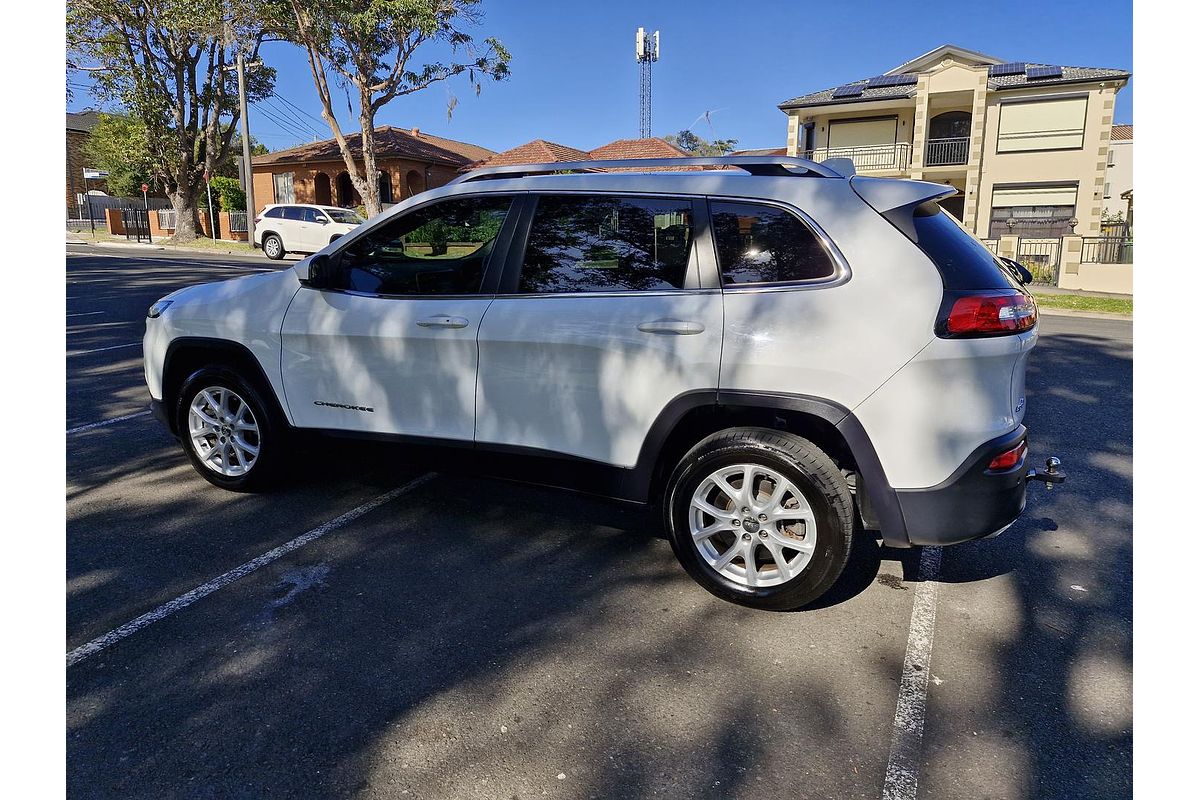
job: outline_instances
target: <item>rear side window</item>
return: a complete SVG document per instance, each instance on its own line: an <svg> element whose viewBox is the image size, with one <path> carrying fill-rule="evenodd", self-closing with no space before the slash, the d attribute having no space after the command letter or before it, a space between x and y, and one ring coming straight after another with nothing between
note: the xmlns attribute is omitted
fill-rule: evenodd
<svg viewBox="0 0 1200 800"><path fill-rule="evenodd" d="M780 208L751 203L713 202L710 206L712 227L724 286L802 282L832 278L835 273L835 265L820 241L810 228L796 216Z"/></svg>
<svg viewBox="0 0 1200 800"><path fill-rule="evenodd" d="M521 293L561 293L670 290L684 288L694 232L692 202L680 199L566 195L540 197L526 247L519 288Z"/></svg>
<svg viewBox="0 0 1200 800"><path fill-rule="evenodd" d="M980 242L960 227L949 214L935 202L928 202L916 207L913 213L913 227L918 247L932 260L942 275L945 288L951 290L1010 289L1014 286L1001 269L990 251Z"/></svg>
<svg viewBox="0 0 1200 800"><path fill-rule="evenodd" d="M264 216L268 218L283 218L283 207L274 207L265 212Z"/></svg>

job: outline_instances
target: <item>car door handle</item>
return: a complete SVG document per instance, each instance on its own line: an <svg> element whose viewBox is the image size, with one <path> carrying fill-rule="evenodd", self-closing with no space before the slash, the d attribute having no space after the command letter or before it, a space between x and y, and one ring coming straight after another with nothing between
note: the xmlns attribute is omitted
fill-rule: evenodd
<svg viewBox="0 0 1200 800"><path fill-rule="evenodd" d="M437 328L458 329L465 328L470 324L467 318L455 316L433 316L418 320L417 325L422 327L433 328Z"/></svg>
<svg viewBox="0 0 1200 800"><path fill-rule="evenodd" d="M647 333L678 335L694 335L702 332L706 329L702 323L669 319L659 319L638 324L638 330Z"/></svg>

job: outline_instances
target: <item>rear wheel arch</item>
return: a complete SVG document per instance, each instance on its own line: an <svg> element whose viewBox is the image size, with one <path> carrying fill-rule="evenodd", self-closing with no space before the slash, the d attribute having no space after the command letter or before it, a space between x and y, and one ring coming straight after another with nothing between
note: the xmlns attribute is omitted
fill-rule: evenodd
<svg viewBox="0 0 1200 800"><path fill-rule="evenodd" d="M867 527L881 530L886 543L894 547L909 547L907 532L894 490L887 480L874 447L862 426L849 410L834 401L803 395L720 390L703 390L678 396L661 413L648 434L636 467L632 472L626 494L637 499L659 502L668 479L678 462L696 443L721 430L737 427L764 427L787 432L808 440L827 453L844 473L855 473L855 501Z"/></svg>
<svg viewBox="0 0 1200 800"><path fill-rule="evenodd" d="M233 371L246 381L252 383L254 387L273 408L279 419L285 421L289 419L272 385L260 363L250 350L240 343L224 340L186 337L175 340L170 344L164 361L162 399L169 416L172 432L177 434L176 408L179 400L179 393L187 379L198 370L207 367L221 367Z"/></svg>

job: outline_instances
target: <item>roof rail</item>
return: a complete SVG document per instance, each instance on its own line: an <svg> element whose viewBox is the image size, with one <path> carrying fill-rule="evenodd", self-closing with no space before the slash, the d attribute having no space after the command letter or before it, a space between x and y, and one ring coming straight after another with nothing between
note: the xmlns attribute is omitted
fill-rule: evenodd
<svg viewBox="0 0 1200 800"><path fill-rule="evenodd" d="M467 172L449 183L454 184L476 180L521 177L529 175L571 171L593 171L614 169L633 170L644 168L679 167L732 167L739 168L752 175L767 176L797 176L796 169L812 175L830 178L845 178L837 170L813 161L796 157L780 156L720 156L716 157L694 157L569 161L484 167Z"/></svg>

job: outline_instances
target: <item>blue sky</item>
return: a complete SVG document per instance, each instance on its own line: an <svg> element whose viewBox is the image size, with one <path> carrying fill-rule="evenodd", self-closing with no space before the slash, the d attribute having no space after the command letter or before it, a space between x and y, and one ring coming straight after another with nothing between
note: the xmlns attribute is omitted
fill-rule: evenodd
<svg viewBox="0 0 1200 800"><path fill-rule="evenodd" d="M943 43L952 43L1008 60L1132 69L1132 10L1130 2L1044 0L1040 5L928 1L916 6L842 0L831 4L788 2L663 2L608 0L603 2L484 0L484 23L472 32L479 38L496 35L512 53L512 77L503 83L486 82L479 97L463 78L393 102L379 113L376 123L411 127L501 150L538 137L586 149L617 139L638 136L638 68L632 55L636 27L661 30L662 58L654 67L653 133L660 136L689 127L703 137L737 138L740 147L783 146L787 121L776 105L790 97L879 74ZM263 59L278 69L277 93L319 120L319 108L306 60L296 48L280 42L264 45ZM252 134L273 150L331 135L323 123L267 105L264 111L251 110ZM1133 81L1118 94L1115 122L1132 122ZM68 107L75 111L91 105L84 91ZM459 99L451 120L445 114L451 93ZM356 129L346 118L344 101L341 106L343 126Z"/></svg>

